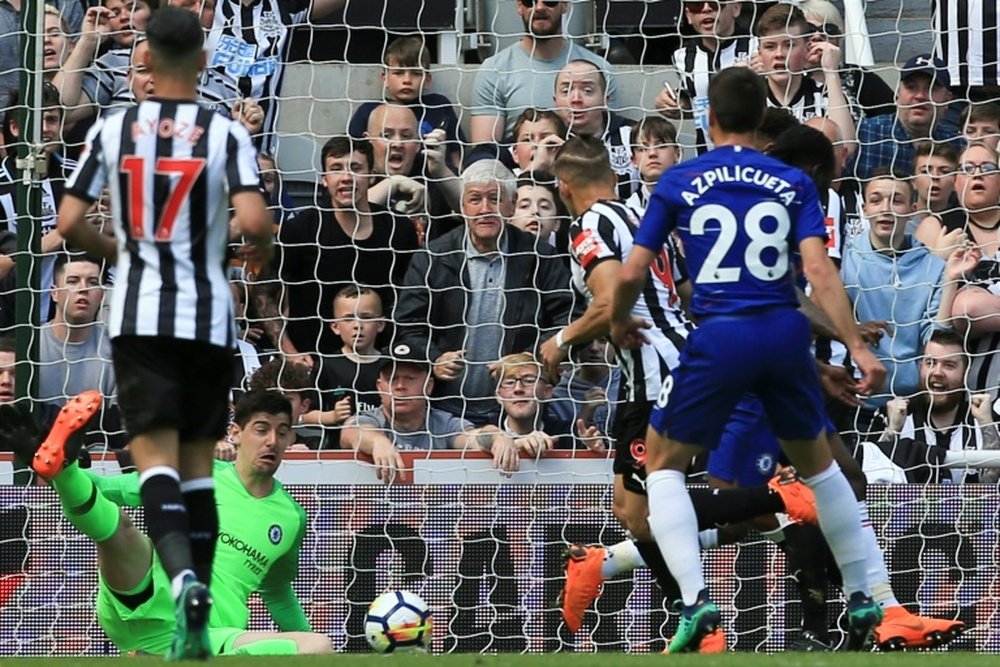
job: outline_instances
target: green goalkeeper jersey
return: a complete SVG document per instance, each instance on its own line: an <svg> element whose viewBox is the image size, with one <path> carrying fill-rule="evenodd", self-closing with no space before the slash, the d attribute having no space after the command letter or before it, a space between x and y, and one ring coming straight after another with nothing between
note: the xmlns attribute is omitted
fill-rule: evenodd
<svg viewBox="0 0 1000 667"><path fill-rule="evenodd" d="M307 523L305 511L287 492L277 479L274 488L266 498L256 498L248 493L232 464L216 461L214 465L215 492L219 516L219 533L210 588L214 601L210 623L212 627L247 628L249 617L248 600L255 591L259 593L274 621L282 631L310 631L311 627L293 590L292 583L297 575L299 554ZM91 476L103 495L120 506L140 506L138 477L135 473L113 477ZM172 618L173 604L171 599L169 610L163 610L165 618Z"/></svg>

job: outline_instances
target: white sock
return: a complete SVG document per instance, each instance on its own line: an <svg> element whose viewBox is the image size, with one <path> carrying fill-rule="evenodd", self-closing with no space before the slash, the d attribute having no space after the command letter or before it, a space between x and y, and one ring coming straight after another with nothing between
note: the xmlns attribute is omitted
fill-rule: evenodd
<svg viewBox="0 0 1000 667"><path fill-rule="evenodd" d="M600 573L605 580L646 565L633 540L625 540L614 545L605 548L605 554Z"/></svg>
<svg viewBox="0 0 1000 667"><path fill-rule="evenodd" d="M705 587L700 554L697 520L693 505L685 485L685 476L683 472L672 470L657 470L647 476L646 486L649 509L648 521L650 529L670 571L676 580L681 591L684 604L690 606L697 603L698 595Z"/></svg>
<svg viewBox="0 0 1000 667"><path fill-rule="evenodd" d="M889 574L886 568L884 554L879 545L876 534L869 517L867 505L864 501L858 501L858 507L865 544L867 551L867 571L873 599L883 607L900 606L891 587Z"/></svg>
<svg viewBox="0 0 1000 667"><path fill-rule="evenodd" d="M851 487L835 461L829 467L816 475L802 480L814 493L817 512L821 529L833 553L843 579L845 594L849 596L858 591L871 595L867 573L868 550L862 535L860 516L856 504L852 502L853 494Z"/></svg>
<svg viewBox="0 0 1000 667"><path fill-rule="evenodd" d="M699 542L702 550L712 549L718 547L719 543L719 533L718 529L707 529L699 532Z"/></svg>
<svg viewBox="0 0 1000 667"><path fill-rule="evenodd" d="M184 580L188 577L195 578L195 573L189 569L185 569L173 578L171 581L173 597L176 601L180 597L183 587Z"/></svg>

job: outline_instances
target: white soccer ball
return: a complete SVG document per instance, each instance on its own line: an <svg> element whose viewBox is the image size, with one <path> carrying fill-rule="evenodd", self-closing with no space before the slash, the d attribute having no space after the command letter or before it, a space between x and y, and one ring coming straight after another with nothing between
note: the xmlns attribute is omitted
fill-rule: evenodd
<svg viewBox="0 0 1000 667"><path fill-rule="evenodd" d="M432 639L433 620L431 610L421 597L411 591L390 591L381 595L373 601L369 608L365 623L365 636L372 649L381 654L413 649L426 650Z"/></svg>

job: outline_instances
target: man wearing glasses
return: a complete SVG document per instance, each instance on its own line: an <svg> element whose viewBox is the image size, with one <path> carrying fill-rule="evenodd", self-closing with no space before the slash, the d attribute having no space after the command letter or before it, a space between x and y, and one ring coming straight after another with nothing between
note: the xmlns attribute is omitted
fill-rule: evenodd
<svg viewBox="0 0 1000 667"><path fill-rule="evenodd" d="M475 80L470 131L472 143L498 142L511 136L516 119L523 110L528 108L551 109L556 75L569 61L586 60L593 62L600 71L610 71L610 65L606 60L567 38L563 31L563 16L569 13L570 2L546 0L516 0L516 9L523 22L525 34L520 40L487 59L478 70ZM608 86L609 108L619 108L615 82L610 79Z"/></svg>
<svg viewBox="0 0 1000 667"><path fill-rule="evenodd" d="M928 139L937 142L958 142L959 129L943 121L952 95L949 89L951 79L943 61L928 54L922 54L909 59L901 70L900 81L896 93L896 115L886 115L863 119L858 128L859 153L852 169L858 179L867 180L877 168L885 168L902 173L912 173L916 141Z"/></svg>

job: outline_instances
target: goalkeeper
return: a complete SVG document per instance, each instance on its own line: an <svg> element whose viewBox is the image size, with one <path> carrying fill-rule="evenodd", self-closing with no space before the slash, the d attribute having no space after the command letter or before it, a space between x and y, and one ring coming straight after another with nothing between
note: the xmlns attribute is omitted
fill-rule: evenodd
<svg viewBox="0 0 1000 667"><path fill-rule="evenodd" d="M301 543L306 530L305 512L274 477L285 449L293 440L290 402L277 392L260 390L246 393L236 405L232 433L239 446L234 463L215 462L214 468L220 528L212 576L214 602L207 630L209 644L214 655L285 655L333 652L329 638L312 630L293 589ZM175 626L175 607L169 579L158 561L150 539L136 528L119 506L141 506L137 473L105 477L81 470L76 462L85 431L100 409L100 392L87 391L66 403L41 448L39 431L30 414L11 404L0 405L0 447L8 445L32 463L54 448L63 448L67 464L49 482L59 496L66 519L97 544L99 579L96 614L102 628L122 653L168 654ZM247 632L249 618L248 599L257 590L281 632Z"/></svg>

